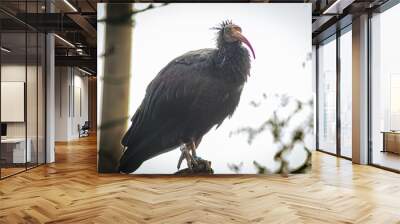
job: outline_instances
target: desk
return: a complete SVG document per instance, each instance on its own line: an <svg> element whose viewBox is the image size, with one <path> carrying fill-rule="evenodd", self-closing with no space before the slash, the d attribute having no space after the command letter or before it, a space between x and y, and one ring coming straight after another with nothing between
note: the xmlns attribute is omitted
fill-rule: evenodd
<svg viewBox="0 0 400 224"><path fill-rule="evenodd" d="M2 158L0 159L4 159L7 163L20 163L31 162L31 148L32 142L30 138L28 138L26 142L28 143L26 149L26 154L25 151L25 138L7 138L5 139L1 139L1 150L2 150L1 154Z"/></svg>
<svg viewBox="0 0 400 224"><path fill-rule="evenodd" d="M400 132L398 131L384 131L380 133L383 133L383 148L382 152L390 152L398 154L400 154Z"/></svg>

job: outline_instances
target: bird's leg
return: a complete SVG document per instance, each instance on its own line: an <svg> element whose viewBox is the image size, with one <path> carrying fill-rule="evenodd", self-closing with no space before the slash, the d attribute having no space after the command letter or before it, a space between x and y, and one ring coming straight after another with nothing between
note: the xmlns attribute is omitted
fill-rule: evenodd
<svg viewBox="0 0 400 224"><path fill-rule="evenodd" d="M177 168L179 171L182 162L185 157L185 155L184 151L186 150L185 147L186 147L184 144L180 146L181 153L180 157L178 161Z"/></svg>
<svg viewBox="0 0 400 224"><path fill-rule="evenodd" d="M193 144L189 143L191 144L185 144L180 147L181 153L181 155L178 161L178 163L177 168L179 169L184 158L185 160L186 158L187 165L189 169L192 169L194 165L195 167L197 164L197 162L193 156L193 155L190 154L190 151L194 152L193 145Z"/></svg>
<svg viewBox="0 0 400 224"><path fill-rule="evenodd" d="M197 147L196 144L193 140L191 143L192 158L193 157L196 161L197 157L196 151Z"/></svg>
<svg viewBox="0 0 400 224"><path fill-rule="evenodd" d="M174 174L191 174L198 173L209 174L213 174L214 172L212 168L211 167L211 162L207 160L205 160L197 156L196 151L198 145L199 145L201 138L200 140L187 143L181 146L181 148L180 148L182 152L178 162L178 171ZM187 160L188 167L187 169L179 170L181 164L184 158L185 159Z"/></svg>
<svg viewBox="0 0 400 224"><path fill-rule="evenodd" d="M206 173L213 173L213 169L211 167L211 162L207 160L201 158L197 156L196 151L199 144L201 140L201 138L200 138L195 141L192 141L190 145L191 146L192 156L193 157L195 162L193 168L193 169L195 172Z"/></svg>

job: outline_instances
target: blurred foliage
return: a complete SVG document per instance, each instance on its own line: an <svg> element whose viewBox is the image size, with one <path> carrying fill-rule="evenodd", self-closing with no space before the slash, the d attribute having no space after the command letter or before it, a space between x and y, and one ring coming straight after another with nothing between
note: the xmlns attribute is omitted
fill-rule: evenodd
<svg viewBox="0 0 400 224"><path fill-rule="evenodd" d="M133 26L134 26L134 20L132 20L132 16L133 16L136 14L150 10L156 8L162 7L170 3L162 3L155 5L154 3L150 3L148 6L142 9L138 10L132 10L131 12L117 15L110 15L103 19L99 19L98 22L105 22L106 24L117 25L124 25L129 24Z"/></svg>
<svg viewBox="0 0 400 224"><path fill-rule="evenodd" d="M279 165L277 171L271 171L265 166L256 161L253 162L258 174L277 173L286 176L291 173L303 173L308 171L311 167L311 152L305 145L304 138L305 140L306 135L313 132L313 124L314 120L312 111L307 117L307 118L292 130L288 130L294 117L309 107L311 112L313 108L313 101L303 102L297 99L292 98L286 95L280 95L276 94L273 96L279 100L278 108L274 110L270 118L257 127L246 127L240 128L230 133L230 135L239 134L243 133L247 135L247 143L251 145L255 138L266 130L269 130L273 139L273 143L278 146L278 150L274 156L274 161L278 162ZM294 169L289 169L289 162L286 158L299 143L306 153L306 159L300 166ZM240 173L240 170L243 165L243 162L238 165L232 164L228 164L228 166L234 173ZM295 105L285 117L283 110L289 110L289 105ZM253 101L249 103L254 107L259 107L261 103L256 103ZM290 133L290 138L285 140L285 134ZM266 94L263 95L264 100L268 98Z"/></svg>
<svg viewBox="0 0 400 224"><path fill-rule="evenodd" d="M240 171L243 165L243 162L239 163L241 164L228 164L229 169L236 173L240 173Z"/></svg>

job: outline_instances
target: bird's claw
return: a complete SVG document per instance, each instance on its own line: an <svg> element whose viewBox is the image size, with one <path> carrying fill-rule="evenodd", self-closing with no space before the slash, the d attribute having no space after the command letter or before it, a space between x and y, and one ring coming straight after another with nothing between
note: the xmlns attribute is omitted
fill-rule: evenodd
<svg viewBox="0 0 400 224"><path fill-rule="evenodd" d="M186 159L188 168L191 169L194 167L192 166L197 166L197 157L194 153L194 155L190 154L191 149L186 145L182 145L180 149L182 153L181 154L180 158L179 158L177 167L178 169L179 170L182 163L183 159ZM193 149L192 152L194 151Z"/></svg>
<svg viewBox="0 0 400 224"><path fill-rule="evenodd" d="M197 165L192 167L191 169L187 168L186 169L178 170L175 174L181 175L182 174L213 174L214 172L212 168L211 167L211 162L200 158L200 157L195 158Z"/></svg>

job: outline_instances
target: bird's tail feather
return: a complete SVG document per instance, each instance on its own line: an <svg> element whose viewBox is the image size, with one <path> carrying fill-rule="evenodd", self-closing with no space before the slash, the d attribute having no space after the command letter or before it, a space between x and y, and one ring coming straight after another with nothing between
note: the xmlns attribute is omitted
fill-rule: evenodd
<svg viewBox="0 0 400 224"><path fill-rule="evenodd" d="M150 144L146 143L132 148L128 148L132 146L128 146L121 158L120 157L119 171L125 173L131 173L135 171L140 167L143 162L170 150L174 148L175 147L168 147L162 150L160 150L161 147L157 145L153 145L149 146L149 145Z"/></svg>
<svg viewBox="0 0 400 224"><path fill-rule="evenodd" d="M137 170L143 162L157 155L158 149L161 147L153 140L157 137L153 135L149 135L145 138L133 140L132 135L130 139L126 141L126 149L120 159L119 171L126 173L131 173Z"/></svg>
<svg viewBox="0 0 400 224"><path fill-rule="evenodd" d="M142 116L142 110L138 109L134 115L131 120L132 123L129 128L126 132L121 141L121 143L123 146L127 146L132 143L129 142L133 140L134 140L137 135L136 133L140 127L141 125L140 119Z"/></svg>
<svg viewBox="0 0 400 224"><path fill-rule="evenodd" d="M131 125L123 137L121 141L121 143L123 146L127 146L129 141L129 137L131 136L132 128L132 127Z"/></svg>
<svg viewBox="0 0 400 224"><path fill-rule="evenodd" d="M119 167L119 171L125 173L131 173L135 171L140 167L143 162L147 160L147 158L144 158L142 154L141 156L139 153L131 155L130 153L124 153L121 158L120 161Z"/></svg>
<svg viewBox="0 0 400 224"><path fill-rule="evenodd" d="M167 130L171 130L172 128L173 122L166 122L162 126L158 126L157 131L149 131L141 129L134 129L130 128L123 138L122 143L126 148L120 160L119 171L126 173L131 173L137 170L143 162L165 152L169 151L176 147L175 142L176 137L173 131L168 132Z"/></svg>

